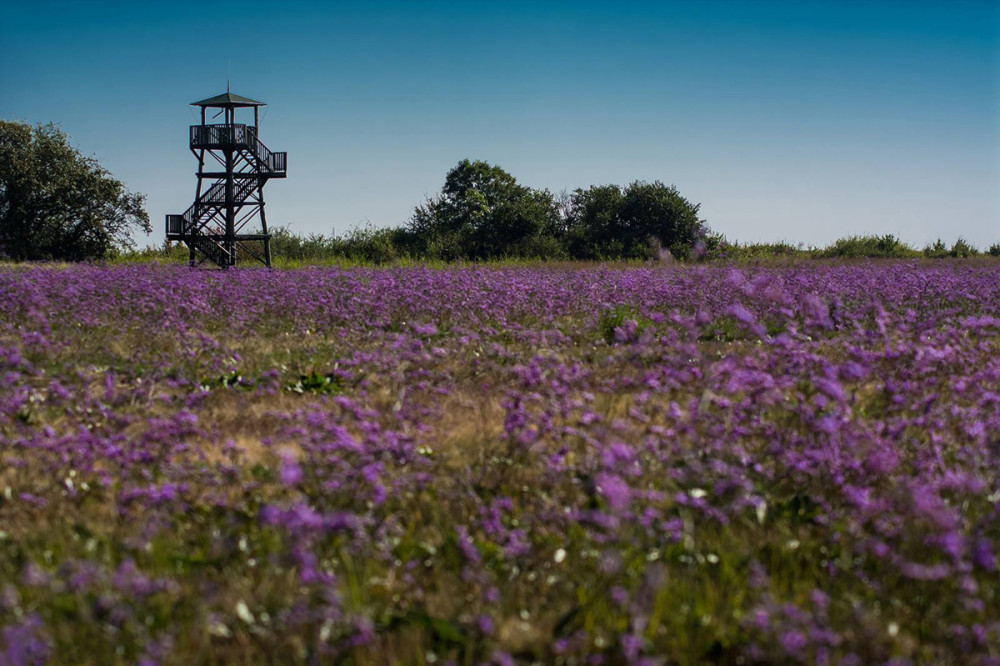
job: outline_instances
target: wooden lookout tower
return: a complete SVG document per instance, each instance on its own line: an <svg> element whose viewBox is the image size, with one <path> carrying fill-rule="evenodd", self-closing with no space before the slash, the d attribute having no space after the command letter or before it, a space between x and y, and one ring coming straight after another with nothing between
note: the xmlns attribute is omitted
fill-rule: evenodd
<svg viewBox="0 0 1000 666"><path fill-rule="evenodd" d="M267 226L263 188L269 178L286 178L287 152L271 152L259 139L259 110L265 103L234 94L228 92L191 104L201 108L201 124L190 126L190 149L198 159L197 186L194 203L182 215L166 215L166 236L168 240L184 242L189 248L191 266L198 265L208 260L223 268L236 265L238 259L256 259L270 267L270 236ZM253 111L253 124L236 122L238 108L243 115ZM206 118L208 109L220 109L211 119L223 117L224 123L208 124Z"/></svg>

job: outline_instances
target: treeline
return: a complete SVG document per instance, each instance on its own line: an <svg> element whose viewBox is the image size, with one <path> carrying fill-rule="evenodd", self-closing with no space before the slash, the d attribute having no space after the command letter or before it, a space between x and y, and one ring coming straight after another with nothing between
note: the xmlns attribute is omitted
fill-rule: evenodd
<svg viewBox="0 0 1000 666"><path fill-rule="evenodd" d="M995 243L982 251L961 238L949 245L939 239L918 249L893 235L866 235L841 238L824 247L810 247L783 242L769 243L746 243L730 242L720 235L708 234L700 254L691 254L686 258L697 260L730 260L737 261L785 258L818 259L843 258L965 258L983 256L1000 257L1000 243ZM410 231L402 228L388 229L366 226L353 229L343 236L297 235L284 227L277 230L272 237L273 254L283 260L298 263L334 261L341 258L360 263L388 263L400 260L445 259L439 255L414 253L410 249L415 245ZM654 242L636 255L609 257L599 256L585 257L591 259L668 259L659 244ZM564 258L564 254L512 253L501 257L516 259L541 259ZM185 250L177 257L186 261L187 255Z"/></svg>
<svg viewBox="0 0 1000 666"><path fill-rule="evenodd" d="M416 208L406 226L388 228L361 226L343 235L298 235L283 226L272 233L272 255L283 263L331 262L339 259L367 263L385 263L404 260L431 261L527 259L532 260L738 260L783 257L817 258L886 257L971 257L984 253L960 238L950 247L939 240L919 251L895 236L851 236L821 248L796 246L786 243L734 243L710 230L705 220L698 218L699 207L681 195L674 186L657 182L636 181L626 186L599 185L556 196L548 190L538 190L523 185L501 168L483 161L463 160L447 173L441 193ZM1000 242L985 252L1000 257Z"/></svg>
<svg viewBox="0 0 1000 666"><path fill-rule="evenodd" d="M1000 243L995 243L982 251L961 238L949 245L940 239L919 249L892 235L865 235L842 238L824 247L810 247L783 242L769 243L732 243L722 237L710 235L705 238L705 249L700 255L691 254L687 259L702 261L748 261L792 259L796 260L870 258L924 258L935 259L989 256L1000 258ZM278 228L272 235L272 251L277 266L343 263L376 264L454 260L414 251L415 242L411 231L405 228L379 228L369 225L356 228L343 235L295 234L286 227ZM187 249L182 246L165 247L127 254L121 258L127 261L144 261L152 259L186 263L188 259ZM564 255L518 254L513 253L492 259L521 260L542 260L565 257ZM661 248L659 257L653 257L654 245L638 257L616 257L619 259L670 260ZM590 257L600 260L604 257Z"/></svg>
<svg viewBox="0 0 1000 666"><path fill-rule="evenodd" d="M704 221L698 218L699 205L691 203L672 186L636 181L626 186L608 185L591 187L557 197L548 190L538 190L523 185L500 167L481 161L464 160L448 172L440 194L417 207L406 226L391 229L357 228L345 236L325 239L311 235L301 243L302 250L323 245L352 258L379 262L404 257L438 260L492 260L509 258L622 260L665 256L686 257L699 252L710 234ZM298 253L293 237L284 232L277 235L274 252L287 251L290 257Z"/></svg>
<svg viewBox="0 0 1000 666"><path fill-rule="evenodd" d="M460 260L483 261L510 259L563 260L613 260L676 258L699 258L720 244L722 238L713 234L698 216L699 207L682 196L675 187L656 182L636 181L625 186L611 185L594 186L558 196L520 184L511 174L488 162L463 160L448 172L440 194L417 206L406 225L394 228L358 227L343 236L297 235L285 227L272 230L271 249L275 259L294 262L330 260L339 257L357 261L382 263L405 259L451 261Z"/></svg>
<svg viewBox="0 0 1000 666"><path fill-rule="evenodd" d="M699 206L660 181L593 186L558 195L523 185L502 168L483 161L463 160L447 173L441 193L416 207L406 223L396 228L359 227L343 235L299 235L284 227L273 231L272 254L279 265L340 262L385 263L404 261L587 260L750 260L779 257L807 258L850 257L969 257L984 253L1000 257L1000 242L982 252L961 238L949 246L940 240L918 250L894 236L851 236L820 249L782 244L731 243L699 217ZM187 249L166 244L159 248L133 251L134 232L152 230L143 195L130 192L95 160L80 153L57 126L0 121L0 260L98 260L143 261L151 259L187 262Z"/></svg>
<svg viewBox="0 0 1000 666"><path fill-rule="evenodd" d="M789 257L816 259L845 258L967 258L981 256L1000 257L1000 243L995 243L986 249L979 249L961 237L949 245L940 239L919 249L894 235L855 235L839 239L824 247L815 247L791 244L786 242L768 243L730 243L724 239L717 245L711 257L717 259L747 260Z"/></svg>

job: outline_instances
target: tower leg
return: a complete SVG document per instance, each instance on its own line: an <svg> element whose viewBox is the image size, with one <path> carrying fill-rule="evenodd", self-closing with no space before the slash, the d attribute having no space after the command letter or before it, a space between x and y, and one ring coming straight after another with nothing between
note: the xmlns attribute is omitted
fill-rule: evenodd
<svg viewBox="0 0 1000 666"><path fill-rule="evenodd" d="M201 199L204 175L205 159L206 150L203 147L198 155L199 166L198 166L196 191L195 195L194 212L192 220L192 225L190 229L184 228L183 233L194 234L196 223L200 218L201 213L198 203ZM193 241L188 242L189 252L189 264L192 268L196 266L196 249ZM202 120L202 126L205 126L205 109L203 106L201 110Z"/></svg>
<svg viewBox="0 0 1000 666"><path fill-rule="evenodd" d="M271 268L270 240L267 223L262 189L263 185L258 183L259 214L261 222L261 226L264 237L263 243L264 251L264 258L266 267Z"/></svg>
<svg viewBox="0 0 1000 666"><path fill-rule="evenodd" d="M236 245L235 236L236 210L234 173L235 163L235 156L233 148L226 148L225 153L225 166L226 170L225 191L225 239L224 246L227 252L223 262L223 268L236 265ZM227 109L228 124L232 125L232 109Z"/></svg>

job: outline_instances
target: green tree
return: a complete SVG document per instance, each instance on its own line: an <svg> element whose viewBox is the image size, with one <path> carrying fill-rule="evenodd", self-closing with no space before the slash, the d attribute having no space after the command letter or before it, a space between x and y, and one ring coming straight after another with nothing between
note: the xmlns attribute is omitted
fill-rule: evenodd
<svg viewBox="0 0 1000 666"><path fill-rule="evenodd" d="M485 259L506 256L550 256L560 250L554 239L558 224L557 207L549 190L536 190L519 184L513 176L499 167L483 161L471 161L466 159L458 163L447 175L440 195L417 207L410 221L409 229L420 242L422 251L446 259L460 258Z"/></svg>
<svg viewBox="0 0 1000 666"><path fill-rule="evenodd" d="M67 135L54 124L32 126L27 123L0 121L0 255L16 260L71 260L101 259L134 246L130 232L135 229L151 232L149 217L144 209L145 195L131 193L93 158L86 157L70 144Z"/></svg>
<svg viewBox="0 0 1000 666"><path fill-rule="evenodd" d="M703 220L698 219L699 204L693 204L681 195L674 186L667 186L660 182L636 181L624 188L614 185L593 186L586 190L576 190L569 199L565 213L569 249L573 257L596 259L643 258L657 252L660 247L666 248L677 258L689 257L708 232Z"/></svg>

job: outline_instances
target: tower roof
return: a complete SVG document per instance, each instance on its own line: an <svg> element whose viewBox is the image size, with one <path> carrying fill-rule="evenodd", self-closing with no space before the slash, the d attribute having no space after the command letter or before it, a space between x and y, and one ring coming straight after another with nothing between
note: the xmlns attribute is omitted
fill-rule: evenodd
<svg viewBox="0 0 1000 666"><path fill-rule="evenodd" d="M258 101L232 93L227 90L227 92L199 101L191 103L192 106L206 107L225 108L250 107L265 106L266 103Z"/></svg>

